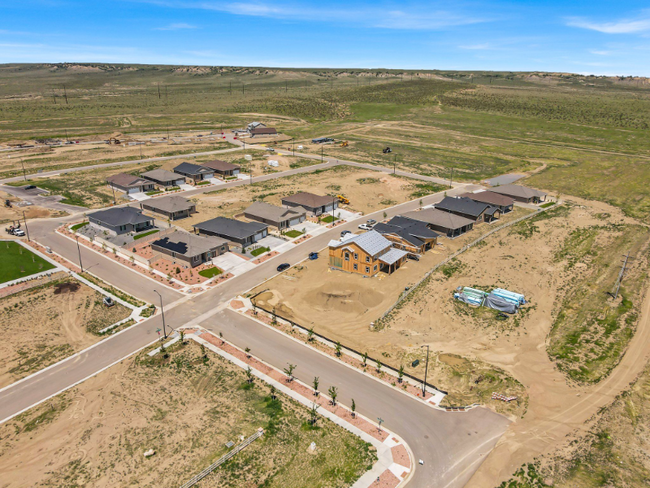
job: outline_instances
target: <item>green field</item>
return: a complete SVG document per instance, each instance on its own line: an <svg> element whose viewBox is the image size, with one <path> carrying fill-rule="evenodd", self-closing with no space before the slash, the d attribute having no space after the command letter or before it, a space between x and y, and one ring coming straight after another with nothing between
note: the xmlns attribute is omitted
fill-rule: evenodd
<svg viewBox="0 0 650 488"><path fill-rule="evenodd" d="M3 283L52 269L56 267L47 261L26 249L21 245L15 242L7 242L0 243L0 283Z"/></svg>

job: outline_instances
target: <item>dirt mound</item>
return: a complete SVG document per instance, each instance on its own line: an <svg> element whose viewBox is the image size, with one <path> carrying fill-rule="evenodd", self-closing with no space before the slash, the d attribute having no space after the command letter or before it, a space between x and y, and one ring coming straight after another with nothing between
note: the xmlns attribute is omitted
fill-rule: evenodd
<svg viewBox="0 0 650 488"><path fill-rule="evenodd" d="M55 295L63 294L68 293L73 293L79 290L81 284L74 282L67 282L56 285L54 292Z"/></svg>
<svg viewBox="0 0 650 488"><path fill-rule="evenodd" d="M321 311L334 310L341 312L355 314L361 314L365 312L370 308L378 306L384 298L383 294L369 287L356 287L354 288L334 283L327 283L322 286L314 290L307 295L308 302L316 309Z"/></svg>

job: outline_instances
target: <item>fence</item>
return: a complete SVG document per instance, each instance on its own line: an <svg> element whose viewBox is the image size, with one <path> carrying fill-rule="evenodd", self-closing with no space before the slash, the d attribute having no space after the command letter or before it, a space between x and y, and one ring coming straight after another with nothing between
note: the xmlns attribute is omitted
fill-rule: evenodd
<svg viewBox="0 0 650 488"><path fill-rule="evenodd" d="M377 323L386 319L398 305L399 305L416 290L437 270L461 254L465 252L495 233L505 228L509 227L529 218L539 215L551 208L557 208L560 204L545 208L540 208L537 212L526 215L512 221L499 226L486 233L457 251L436 265L426 273L422 279L416 284L400 294L400 296L397 300L376 322Z"/></svg>
<svg viewBox="0 0 650 488"><path fill-rule="evenodd" d="M254 441L263 435L264 431L260 429L254 434L223 456L218 460L207 468L202 471L191 479L181 486L181 488L189 488L193 486L212 472L221 465L230 459Z"/></svg>

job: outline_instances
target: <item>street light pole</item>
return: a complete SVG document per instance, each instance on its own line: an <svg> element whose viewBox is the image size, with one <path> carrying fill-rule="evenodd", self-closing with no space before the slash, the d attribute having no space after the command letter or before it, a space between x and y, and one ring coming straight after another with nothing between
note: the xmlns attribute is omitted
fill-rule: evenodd
<svg viewBox="0 0 650 488"><path fill-rule="evenodd" d="M396 173L396 154L394 154L394 176Z"/></svg>
<svg viewBox="0 0 650 488"><path fill-rule="evenodd" d="M23 158L21 158L21 162L23 173L24 181L27 181L25 168L24 166L24 162Z"/></svg>
<svg viewBox="0 0 650 488"><path fill-rule="evenodd" d="M422 348L426 347L427 351L426 361L425 368L425 373L424 380L422 388L423 398L425 398L426 390L426 383L428 371L429 353L429 346L428 344L425 346L421 346L421 348Z"/></svg>
<svg viewBox="0 0 650 488"><path fill-rule="evenodd" d="M23 218L26 232L28 241L30 241L29 232L26 220L25 213L23 210Z"/></svg>
<svg viewBox="0 0 650 488"><path fill-rule="evenodd" d="M166 326L164 312L163 303L161 294L154 289L153 291L159 295L160 301L161 310L163 326L164 338L165 340L167 337Z"/></svg>
<svg viewBox="0 0 650 488"><path fill-rule="evenodd" d="M79 263L81 272L83 273L84 270L83 269L82 259L80 250L79 241L79 237L77 234L76 239L77 247L78 251Z"/></svg>

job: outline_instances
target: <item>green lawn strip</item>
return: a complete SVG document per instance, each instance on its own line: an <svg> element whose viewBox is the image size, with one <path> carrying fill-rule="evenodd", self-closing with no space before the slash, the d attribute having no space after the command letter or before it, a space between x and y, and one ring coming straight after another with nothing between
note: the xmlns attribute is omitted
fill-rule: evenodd
<svg viewBox="0 0 650 488"><path fill-rule="evenodd" d="M137 240L142 238L159 232L159 229L153 229L155 230L148 231L134 236L134 240Z"/></svg>
<svg viewBox="0 0 650 488"><path fill-rule="evenodd" d="M556 202L552 201L539 205L542 208L547 208L552 206L556 204Z"/></svg>
<svg viewBox="0 0 650 488"><path fill-rule="evenodd" d="M144 193L149 196L150 196L158 194L163 193L162 190L154 190Z"/></svg>
<svg viewBox="0 0 650 488"><path fill-rule="evenodd" d="M337 217L335 217L331 215L329 215L320 219L322 220L320 221L327 223L331 223L340 219Z"/></svg>
<svg viewBox="0 0 650 488"><path fill-rule="evenodd" d="M85 222L79 223L72 226L71 229L74 233L75 232L81 228L89 224L89 222L87 221Z"/></svg>
<svg viewBox="0 0 650 488"><path fill-rule="evenodd" d="M103 289L114 296L119 298L124 301L136 307L143 307L147 303L137 299L106 283L100 279L88 273L84 272L79 274L87 280Z"/></svg>
<svg viewBox="0 0 650 488"><path fill-rule="evenodd" d="M296 230L289 230L291 231L284 232L284 235L291 238L295 238L301 236L299 235L303 235L303 232Z"/></svg>
<svg viewBox="0 0 650 488"><path fill-rule="evenodd" d="M260 247L250 251L250 254L255 257L270 251L270 248L266 247Z"/></svg>
<svg viewBox="0 0 650 488"><path fill-rule="evenodd" d="M37 255L26 249L21 245L15 242L8 241L6 242L0 242L0 283L3 283L55 268L55 266Z"/></svg>
<svg viewBox="0 0 650 488"><path fill-rule="evenodd" d="M215 276L217 276L223 273L223 272L220 268L216 267L214 267L210 268L204 269L198 272L199 275L204 277L207 278L211 278Z"/></svg>

